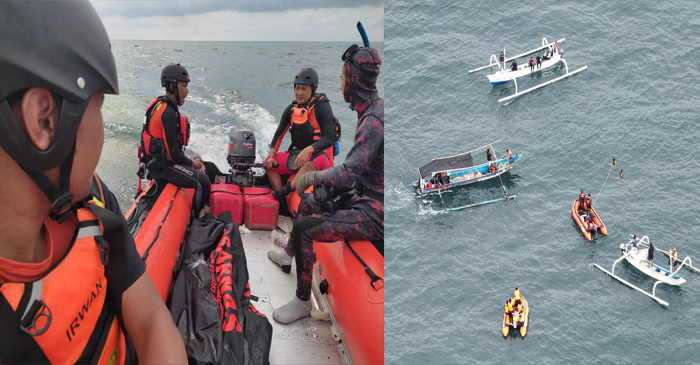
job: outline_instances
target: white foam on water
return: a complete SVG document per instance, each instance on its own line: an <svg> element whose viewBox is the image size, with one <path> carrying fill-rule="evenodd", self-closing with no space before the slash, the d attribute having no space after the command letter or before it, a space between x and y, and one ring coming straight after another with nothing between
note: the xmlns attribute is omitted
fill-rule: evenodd
<svg viewBox="0 0 700 365"><path fill-rule="evenodd" d="M262 162L269 152L269 145L277 126L274 116L261 106L241 99L239 91L233 90L214 94L213 97L205 98L194 96L188 97L188 100L211 109L218 116L222 118L218 120L207 118L197 120L192 117L192 130L189 148L196 152L205 160L214 162L222 172L228 172L229 168L226 160L228 152L229 132L232 127L247 128L251 129L256 135L256 162Z"/></svg>

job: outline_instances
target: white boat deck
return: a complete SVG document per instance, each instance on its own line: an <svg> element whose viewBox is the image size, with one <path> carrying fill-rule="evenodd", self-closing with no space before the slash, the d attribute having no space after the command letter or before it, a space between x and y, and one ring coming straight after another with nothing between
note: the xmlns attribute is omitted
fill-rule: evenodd
<svg viewBox="0 0 700 365"><path fill-rule="evenodd" d="M310 317L286 325L278 323L272 318L273 309L286 303L294 297L296 289L296 265L292 263L292 270L289 274L285 274L280 267L266 257L269 250L282 250L272 242L270 231L261 231L255 230L248 233L242 229L241 236L246 255L249 274L249 279L251 294L260 298L258 302L252 302L255 307L268 318L273 327L273 335L270 356L270 364L342 364L339 348L331 329L331 322L317 320Z"/></svg>
<svg viewBox="0 0 700 365"><path fill-rule="evenodd" d="M487 77L492 84L499 84L507 82L514 78L518 78L526 76L536 72L538 72L553 66L557 64L562 60L560 55L555 53L550 59L541 62L541 66L539 69L536 65L533 72L531 72L529 67L526 62L518 66L518 71L511 71L507 64L505 70L500 70L495 73L491 75L487 75Z"/></svg>

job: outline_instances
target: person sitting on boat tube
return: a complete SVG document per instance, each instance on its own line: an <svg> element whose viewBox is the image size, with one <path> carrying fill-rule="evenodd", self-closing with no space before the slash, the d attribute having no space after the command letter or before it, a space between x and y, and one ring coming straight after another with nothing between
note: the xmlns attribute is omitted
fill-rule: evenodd
<svg viewBox="0 0 700 365"><path fill-rule="evenodd" d="M210 184L210 178L202 171L203 161L198 158L191 159L185 155L184 149L189 143L190 125L189 120L180 113L179 107L183 105L189 92L188 85L190 81L190 77L185 67L178 63L165 66L161 72L161 86L165 88L165 95L153 99L147 108L145 116L141 138L141 145L143 153L141 160L145 165L150 179L165 181L179 187L196 189L193 199L193 209L201 215L207 211L209 202Z"/></svg>
<svg viewBox="0 0 700 365"><path fill-rule="evenodd" d="M269 155L265 160L265 166L268 178L273 189L273 196L280 201L295 189L297 178L310 171L319 171L332 167L332 162L327 150L334 145L336 129L335 118L329 101L326 95L316 93L319 78L317 72L311 68L303 68L296 74L293 82L295 99L284 111L270 145ZM291 136L291 144L288 151L278 152L285 134L289 129ZM283 186L281 175L290 175L297 171L297 175ZM280 166L274 167L275 163Z"/></svg>
<svg viewBox="0 0 700 365"><path fill-rule="evenodd" d="M579 209L585 210L585 206L586 194L585 195L583 188L579 196Z"/></svg>
<svg viewBox="0 0 700 365"><path fill-rule="evenodd" d="M547 50L542 58L543 61L549 60L550 58L549 50Z"/></svg>
<svg viewBox="0 0 700 365"><path fill-rule="evenodd" d="M376 85L376 81L380 71L381 60L377 49L352 45L341 57L344 63L340 77L341 81L340 89L346 102L350 103L358 118L354 143L342 164L322 171L311 171L297 179L297 194L302 198L289 240L283 252L270 251L267 256L280 266L291 265L292 257L296 257L297 287L296 296L286 304L274 310L272 318L281 323L290 323L310 315L311 309L310 295L314 254L314 243L362 240L377 241L383 255L384 223L384 99L379 97ZM342 206L335 206L322 211L320 203L314 199L316 192L328 191L330 187L348 191L342 197L346 199ZM314 194L304 194L305 189L314 185ZM375 282L374 286L382 284Z"/></svg>
<svg viewBox="0 0 700 365"><path fill-rule="evenodd" d="M591 194L589 193L586 199L586 209L588 210L592 209L592 201Z"/></svg>
<svg viewBox="0 0 700 365"><path fill-rule="evenodd" d="M514 59L510 67L510 71L517 71L518 69L517 60Z"/></svg>
<svg viewBox="0 0 700 365"><path fill-rule="evenodd" d="M517 304L518 305L522 303L522 299L518 287L516 287L514 291L514 295L512 299L511 300L511 304L512 308L517 308Z"/></svg>
<svg viewBox="0 0 700 365"><path fill-rule="evenodd" d="M126 354L122 329L128 331L140 363L187 363L187 358L183 341L166 306L147 273L114 196L94 173L103 147L104 129L101 111L105 94L118 94L118 75L108 35L97 13L89 2L45 2L1 1L0 6L0 163L4 178L0 180L0 215L4 224L0 237L0 338L0 363L130 363L136 360Z"/></svg>
<svg viewBox="0 0 700 365"><path fill-rule="evenodd" d="M513 314L513 310L510 299L509 301L508 299L505 304L504 309L505 322L506 326L510 326L512 322Z"/></svg>

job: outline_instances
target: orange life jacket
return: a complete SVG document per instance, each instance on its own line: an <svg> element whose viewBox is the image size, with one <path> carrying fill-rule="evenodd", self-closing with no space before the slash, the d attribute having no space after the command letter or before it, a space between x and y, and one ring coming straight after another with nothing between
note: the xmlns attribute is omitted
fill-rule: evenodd
<svg viewBox="0 0 700 365"><path fill-rule="evenodd" d="M329 102L325 94L320 94L315 96L306 104L294 104L290 120L290 132L293 146L299 149L304 149L318 140L322 138L321 128L316 118L314 109L316 105L322 102ZM334 156L338 154L334 152L335 144L325 150L326 154L328 155L332 165ZM336 130L334 140L339 142L340 136L340 125L334 117L334 122Z"/></svg>
<svg viewBox="0 0 700 365"><path fill-rule="evenodd" d="M87 207L77 209L78 225L74 240L61 260L39 280L26 283L7 283L0 286L0 321L2 325L0 332L4 345L0 344L0 362L7 363L27 362L32 363L80 363L123 364L125 359L125 341L116 312L107 295L107 280L105 276L105 266L108 259L109 245L103 236L104 229L96 214Z"/></svg>
<svg viewBox="0 0 700 365"><path fill-rule="evenodd" d="M152 143L158 143L161 148L167 152L168 159L172 161L168 145L165 142L165 135L162 118L162 115L166 108L168 103L173 103L167 96L162 96L153 99L147 108L144 119L143 128L141 136L141 149L144 157L139 156L141 162L147 163L151 158L151 147ZM180 114L176 108L176 113L178 117L178 142L183 146L187 146L190 138L190 120L185 116Z"/></svg>

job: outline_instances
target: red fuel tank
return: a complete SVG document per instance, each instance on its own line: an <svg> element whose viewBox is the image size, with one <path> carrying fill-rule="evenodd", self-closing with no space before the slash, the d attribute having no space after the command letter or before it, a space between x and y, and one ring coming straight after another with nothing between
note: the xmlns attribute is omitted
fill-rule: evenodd
<svg viewBox="0 0 700 365"><path fill-rule="evenodd" d="M243 189L244 207L244 224L248 229L267 230L273 230L277 227L279 211L279 202L273 197L269 188L246 187Z"/></svg>
<svg viewBox="0 0 700 365"><path fill-rule="evenodd" d="M210 204L211 212L217 216L224 211L230 211L233 221L236 225L240 225L243 221L244 198L238 185L230 184L211 184Z"/></svg>

